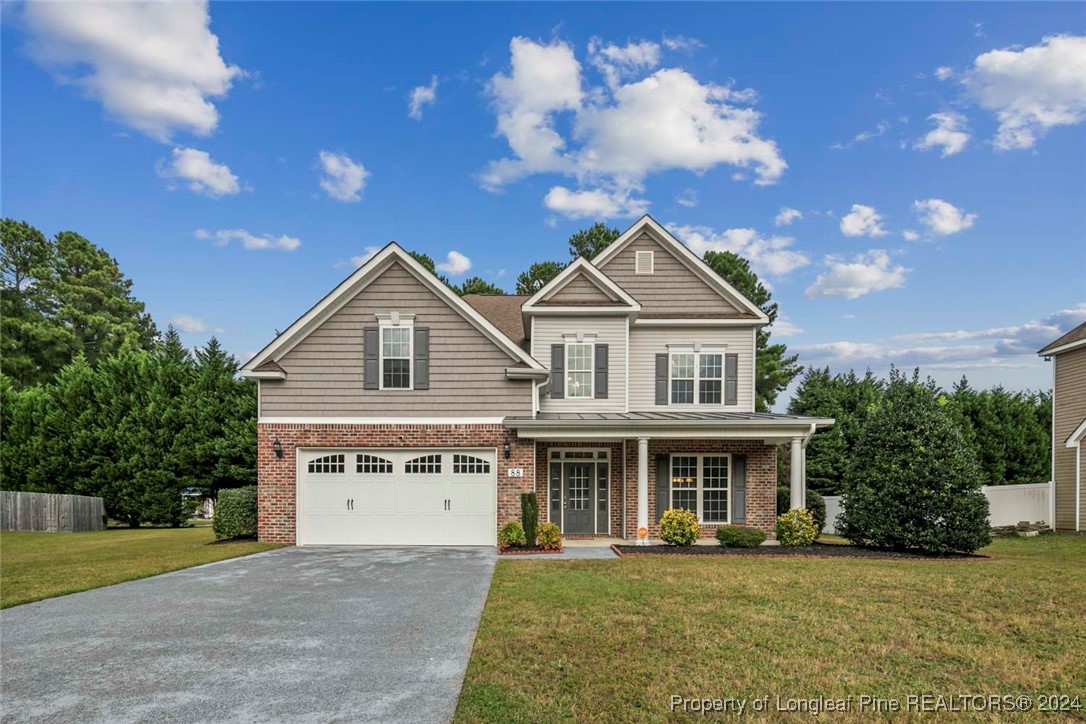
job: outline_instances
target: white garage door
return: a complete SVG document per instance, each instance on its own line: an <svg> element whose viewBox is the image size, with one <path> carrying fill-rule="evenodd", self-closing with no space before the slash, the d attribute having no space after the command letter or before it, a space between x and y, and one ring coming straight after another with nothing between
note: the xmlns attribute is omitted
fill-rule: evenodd
<svg viewBox="0 0 1086 724"><path fill-rule="evenodd" d="M495 545L496 458L494 449L410 449L299 450L298 545Z"/></svg>

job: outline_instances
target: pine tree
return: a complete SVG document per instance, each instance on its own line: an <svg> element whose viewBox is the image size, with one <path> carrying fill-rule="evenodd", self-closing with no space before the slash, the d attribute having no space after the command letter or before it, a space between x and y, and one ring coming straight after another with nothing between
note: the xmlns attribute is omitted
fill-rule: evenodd
<svg viewBox="0 0 1086 724"><path fill-rule="evenodd" d="M590 261L598 255L619 237L621 233L617 228L609 227L600 221L588 228L580 230L571 236L569 240L569 250L571 259L575 260L579 257L583 257Z"/></svg>
<svg viewBox="0 0 1086 724"><path fill-rule="evenodd" d="M523 295L533 295L558 275L565 267L562 263L550 261L532 263L528 270L519 275L516 284L516 293Z"/></svg>
<svg viewBox="0 0 1086 724"><path fill-rule="evenodd" d="M504 295L505 291L501 288L476 276L466 279L461 285L452 287L457 294L462 296L470 294L485 295Z"/></svg>

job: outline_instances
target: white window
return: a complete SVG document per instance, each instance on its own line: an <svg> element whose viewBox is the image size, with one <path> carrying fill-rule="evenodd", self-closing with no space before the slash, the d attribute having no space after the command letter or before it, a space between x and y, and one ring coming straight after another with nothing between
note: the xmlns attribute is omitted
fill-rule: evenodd
<svg viewBox="0 0 1086 724"><path fill-rule="evenodd" d="M412 389L412 371L411 367L413 340L413 328L409 326L382 326L380 330L381 336L381 389Z"/></svg>
<svg viewBox="0 0 1086 724"><path fill-rule="evenodd" d="M571 343L566 345L566 398L592 398L594 370L593 362L594 352L594 344L588 343Z"/></svg>
<svg viewBox="0 0 1086 724"><path fill-rule="evenodd" d="M670 404L721 404L723 383L723 355L719 353L678 352L670 354Z"/></svg>
<svg viewBox="0 0 1086 724"><path fill-rule="evenodd" d="M725 524L729 522L729 482L730 455L672 455L671 460L671 479L669 507L686 509L696 513L700 522L710 524Z"/></svg>
<svg viewBox="0 0 1086 724"><path fill-rule="evenodd" d="M405 464L405 473L412 474L440 474L442 470L442 456L437 454L422 456L409 460Z"/></svg>
<svg viewBox="0 0 1086 724"><path fill-rule="evenodd" d="M333 454L311 460L308 464L308 473L315 473L336 474L345 472L345 458L344 454Z"/></svg>
<svg viewBox="0 0 1086 724"><path fill-rule="evenodd" d="M635 251L635 274L640 275L650 275L654 273L654 251Z"/></svg>

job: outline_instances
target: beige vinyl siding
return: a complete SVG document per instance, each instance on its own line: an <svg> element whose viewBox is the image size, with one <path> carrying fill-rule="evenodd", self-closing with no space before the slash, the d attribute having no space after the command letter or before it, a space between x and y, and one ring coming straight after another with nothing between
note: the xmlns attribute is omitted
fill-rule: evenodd
<svg viewBox="0 0 1086 724"><path fill-rule="evenodd" d="M724 411L750 412L754 410L753 382L755 329L751 327L730 327L713 329L664 327L638 328L635 324L630 333L630 412L673 410ZM716 405L679 405L657 406L655 399L655 354L668 353L668 345L687 345L696 343L716 348L724 347L724 354L738 354L737 406Z"/></svg>
<svg viewBox="0 0 1086 724"><path fill-rule="evenodd" d="M647 233L642 233L617 254L606 261L600 268L610 278L642 305L642 316L672 315L676 317L713 314L725 317L749 316L732 305L675 257L670 250L660 244ZM635 257L637 251L654 251L654 274L635 275Z"/></svg>
<svg viewBox="0 0 1086 724"><path fill-rule="evenodd" d="M626 408L625 394L626 388L626 340L627 318L623 316L606 316L602 317L535 317L532 343L532 356L550 367L551 345L565 343L565 334L574 335L580 332L587 335L596 334L595 343L608 345L608 399L562 399L554 400L545 395L540 400L540 412L623 412Z"/></svg>
<svg viewBox="0 0 1086 724"><path fill-rule="evenodd" d="M532 382L507 380L505 370L516 362L402 266L396 262L276 362L287 372L286 380L262 380L260 386L262 417L396 417L413 416L436 417L476 417L532 414ZM415 315L414 325L430 328L430 390L364 390L363 385L363 328L379 325L375 315L392 311Z"/></svg>
<svg viewBox="0 0 1086 724"><path fill-rule="evenodd" d="M1076 501L1076 455L1080 449L1066 447L1066 441L1086 417L1086 346L1075 350L1055 355L1052 360L1055 365L1054 447L1055 515L1057 528L1073 530L1075 526L1075 503L1080 507L1081 520L1086 521L1086 507L1083 500Z"/></svg>
<svg viewBox="0 0 1086 724"><path fill-rule="evenodd" d="M578 272L575 276L556 292L555 292L539 304L545 305L580 304L603 304L608 305L613 304L616 300L602 290L582 273Z"/></svg>

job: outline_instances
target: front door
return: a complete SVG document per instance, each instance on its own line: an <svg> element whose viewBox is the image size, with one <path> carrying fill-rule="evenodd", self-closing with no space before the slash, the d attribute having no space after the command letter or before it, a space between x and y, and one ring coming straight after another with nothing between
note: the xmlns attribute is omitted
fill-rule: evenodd
<svg viewBox="0 0 1086 724"><path fill-rule="evenodd" d="M563 533L570 534L592 534L594 529L593 520L592 496L594 463L568 462L564 464Z"/></svg>

